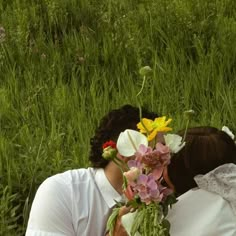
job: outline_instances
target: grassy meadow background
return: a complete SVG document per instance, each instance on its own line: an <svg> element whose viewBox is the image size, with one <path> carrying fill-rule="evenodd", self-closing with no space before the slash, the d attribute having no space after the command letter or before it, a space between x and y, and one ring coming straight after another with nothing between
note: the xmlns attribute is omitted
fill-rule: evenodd
<svg viewBox="0 0 236 236"><path fill-rule="evenodd" d="M88 166L89 140L101 117L111 109L116 108L127 103L137 105L136 95L141 88L142 80L138 72L142 66L150 66L153 70L140 97L141 103L149 109L173 118L172 127L176 130L184 127L183 111L193 109L196 113L192 125L212 125L220 128L225 124L236 132L236 7L235 0L87 0L0 0L0 200L0 235L23 235L28 219L28 215L35 192L41 182L50 175L70 169Z"/></svg>

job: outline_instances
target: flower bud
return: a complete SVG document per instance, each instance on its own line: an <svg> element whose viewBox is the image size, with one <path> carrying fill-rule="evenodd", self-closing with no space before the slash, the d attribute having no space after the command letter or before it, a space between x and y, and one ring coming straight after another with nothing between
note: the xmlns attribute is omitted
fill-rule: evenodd
<svg viewBox="0 0 236 236"><path fill-rule="evenodd" d="M195 111L191 109L186 111L185 110L184 114L186 118L190 119L195 115Z"/></svg>
<svg viewBox="0 0 236 236"><path fill-rule="evenodd" d="M117 150L111 147L112 146L107 146L109 147L106 147L103 151L102 157L107 160L112 160L116 157L117 153Z"/></svg>
<svg viewBox="0 0 236 236"><path fill-rule="evenodd" d="M128 182L129 183L130 183L136 180L138 176L139 176L141 172L140 171L137 167L130 167L132 168L128 171L123 173L123 174L126 178Z"/></svg>
<svg viewBox="0 0 236 236"><path fill-rule="evenodd" d="M145 67L140 68L139 72L141 76L146 76L152 73L152 69L148 66L143 66Z"/></svg>

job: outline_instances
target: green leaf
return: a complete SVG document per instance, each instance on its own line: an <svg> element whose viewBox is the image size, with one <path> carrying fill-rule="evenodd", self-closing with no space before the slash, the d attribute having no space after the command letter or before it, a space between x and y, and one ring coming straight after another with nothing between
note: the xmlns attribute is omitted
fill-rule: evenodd
<svg viewBox="0 0 236 236"><path fill-rule="evenodd" d="M119 214L120 207L117 207L113 209L112 213L109 218L107 222L107 227L106 227L108 231L109 231L112 236L113 234L113 233L116 221Z"/></svg>

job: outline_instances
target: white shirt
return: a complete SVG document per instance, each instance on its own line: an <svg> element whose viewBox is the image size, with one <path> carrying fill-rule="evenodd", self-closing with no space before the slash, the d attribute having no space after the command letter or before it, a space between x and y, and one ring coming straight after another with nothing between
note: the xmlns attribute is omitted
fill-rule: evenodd
<svg viewBox="0 0 236 236"><path fill-rule="evenodd" d="M31 208L30 216L26 233L26 236L101 236L105 234L107 220L111 212L111 208L115 205L115 201L121 201L122 199L121 195L114 189L106 177L103 169L97 169L90 168L86 169L71 170L51 177L47 179L42 183L37 192Z"/></svg>
<svg viewBox="0 0 236 236"><path fill-rule="evenodd" d="M212 193L202 189L193 189L180 196L178 201L169 212L167 219L171 222L170 235L172 236L236 236L236 217L229 203L225 200L218 194Z"/></svg>

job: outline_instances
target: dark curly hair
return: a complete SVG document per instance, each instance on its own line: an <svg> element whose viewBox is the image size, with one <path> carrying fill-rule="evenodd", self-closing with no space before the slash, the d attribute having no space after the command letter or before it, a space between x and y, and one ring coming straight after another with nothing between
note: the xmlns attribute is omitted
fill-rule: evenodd
<svg viewBox="0 0 236 236"><path fill-rule="evenodd" d="M120 133L126 129L132 129L137 130L136 124L140 121L139 108L129 105L125 105L120 108L112 110L105 116L101 120L99 125L95 132L95 136L91 138L90 143L91 148L90 150L89 159L93 167L99 168L103 168L110 162L101 157L103 152L102 145L107 141L111 140L116 141ZM149 119L153 119L157 117L157 113L147 111L146 109L142 109L142 116Z"/></svg>
<svg viewBox="0 0 236 236"><path fill-rule="evenodd" d="M224 132L213 127L204 126L206 127L196 127L188 129L185 141L187 142L184 148L172 157L170 165L168 167L168 175L175 188L177 194L180 195L193 188L197 186L196 182L194 181L194 177L199 174L205 174L221 165L228 163L232 163L236 164L236 146L233 140ZM184 131L182 131L178 134L183 135Z"/></svg>

